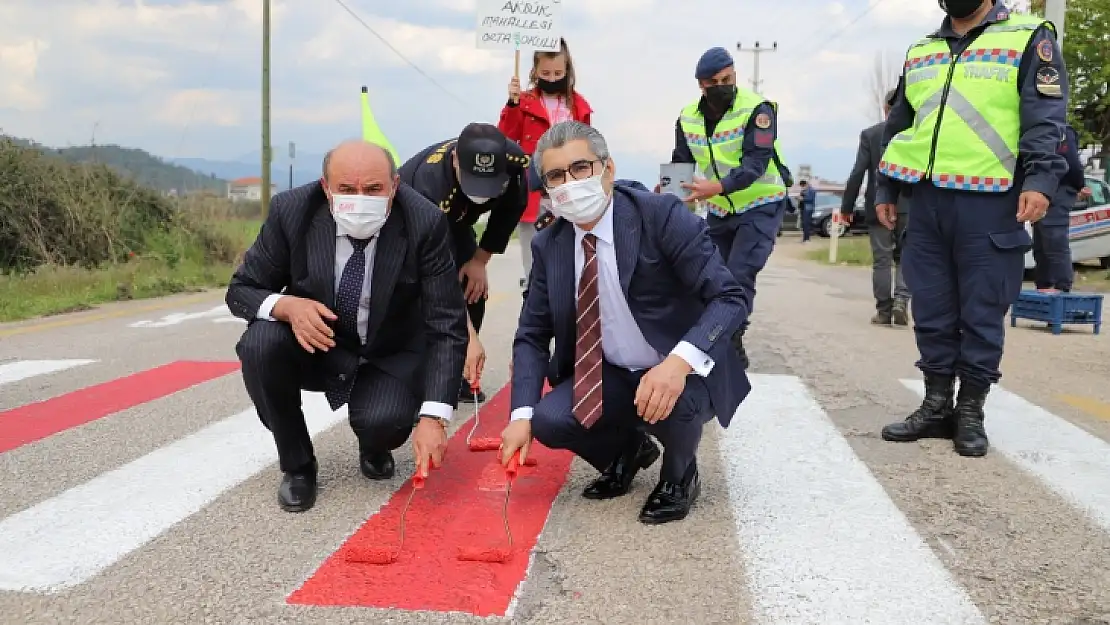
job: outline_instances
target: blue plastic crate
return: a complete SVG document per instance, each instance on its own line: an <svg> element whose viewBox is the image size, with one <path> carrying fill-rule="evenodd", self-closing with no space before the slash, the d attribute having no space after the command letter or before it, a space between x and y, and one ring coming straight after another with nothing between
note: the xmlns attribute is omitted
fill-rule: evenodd
<svg viewBox="0 0 1110 625"><path fill-rule="evenodd" d="M1044 293L1033 290L1023 290L1011 308L1011 327L1016 327L1017 318L1021 318L1045 322L1051 327L1053 334L1061 334L1063 324L1093 324L1094 334L1100 334L1102 311L1102 294L1064 293Z"/></svg>

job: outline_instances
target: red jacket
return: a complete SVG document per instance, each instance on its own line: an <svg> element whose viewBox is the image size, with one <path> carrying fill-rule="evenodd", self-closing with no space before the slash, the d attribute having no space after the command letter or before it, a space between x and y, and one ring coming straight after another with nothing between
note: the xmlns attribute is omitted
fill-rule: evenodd
<svg viewBox="0 0 1110 625"><path fill-rule="evenodd" d="M540 138L552 125L538 90L521 92L519 104L515 105L507 104L502 110L498 127L507 137L517 142L526 154L532 155ZM586 100L575 91L572 112L572 119L590 125L592 110ZM538 217L540 195L538 190L532 190L529 195L529 205L519 221L523 223L534 223Z"/></svg>

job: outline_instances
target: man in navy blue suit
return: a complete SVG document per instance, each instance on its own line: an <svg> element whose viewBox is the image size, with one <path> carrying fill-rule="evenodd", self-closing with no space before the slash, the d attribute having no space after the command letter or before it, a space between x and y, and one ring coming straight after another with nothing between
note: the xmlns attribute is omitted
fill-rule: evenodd
<svg viewBox="0 0 1110 625"><path fill-rule="evenodd" d="M547 447L571 450L602 473L582 494L588 499L609 499L627 494L638 469L650 467L661 454L647 433L663 443L661 478L641 510L640 522L653 524L685 519L700 490L696 456L704 424L716 416L725 427L750 388L740 357L729 341L748 315L741 288L717 252L704 221L690 212L680 199L614 183L615 168L604 138L596 129L572 120L552 126L539 141L534 159L540 164L542 185L557 219L532 241L533 266L513 348L511 420L502 435L502 463L519 450L524 461L533 436ZM554 390L542 396L545 377Z"/></svg>

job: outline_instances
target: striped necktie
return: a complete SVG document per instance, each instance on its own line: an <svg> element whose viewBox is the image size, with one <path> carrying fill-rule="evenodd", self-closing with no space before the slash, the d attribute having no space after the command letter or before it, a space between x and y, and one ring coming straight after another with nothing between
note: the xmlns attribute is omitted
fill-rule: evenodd
<svg viewBox="0 0 1110 625"><path fill-rule="evenodd" d="M602 359L603 355L598 276L598 261L596 255L596 236L589 233L583 237L584 265L578 287L575 360L573 394L574 398L573 415L586 428L590 428L602 415Z"/></svg>

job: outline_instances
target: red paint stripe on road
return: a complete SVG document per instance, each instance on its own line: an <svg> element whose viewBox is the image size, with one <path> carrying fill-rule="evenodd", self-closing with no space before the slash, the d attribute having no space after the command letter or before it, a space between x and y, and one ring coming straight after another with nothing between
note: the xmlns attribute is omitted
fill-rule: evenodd
<svg viewBox="0 0 1110 625"><path fill-rule="evenodd" d="M240 368L239 362L211 362L178 361L76 391L47 400L0 412L0 454L66 430L168 395L228 374Z"/></svg>
<svg viewBox="0 0 1110 625"><path fill-rule="evenodd" d="M386 566L346 562L348 551L372 547L396 548L399 515L411 488L411 479L298 589L287 598L289 604L394 608L409 610L465 612L479 616L504 616L516 591L525 578L531 552L545 524L552 505L564 483L573 455L534 444L531 452L539 466L522 468L512 487L509 515L514 544L512 561L502 564L467 562L456 559L459 546L505 547L506 541L501 515L505 484L504 471L496 464L497 452L469 452L465 441L470 425L465 423L450 440L444 467L431 473L423 490L417 491L406 517L406 541L397 562ZM509 412L510 390L507 385L481 408L483 421L505 423Z"/></svg>

